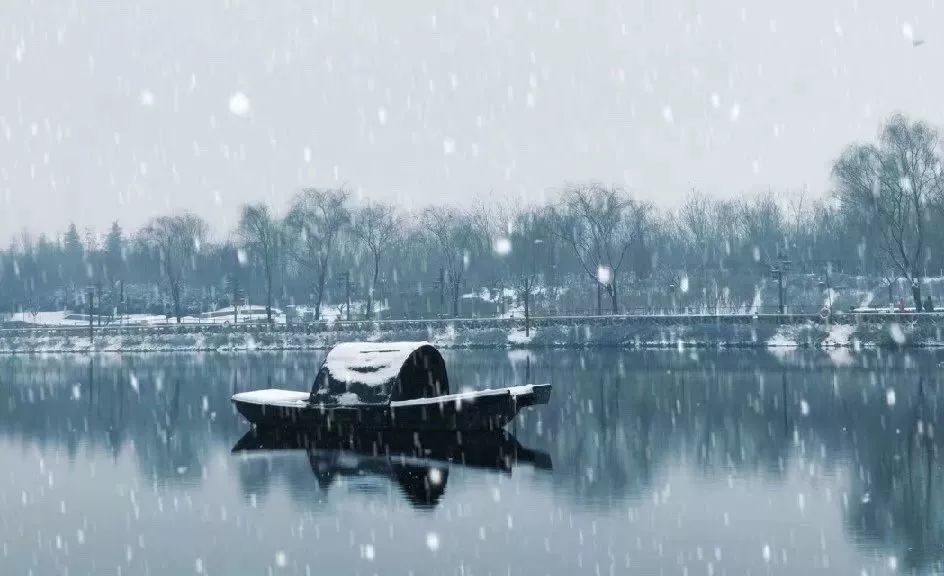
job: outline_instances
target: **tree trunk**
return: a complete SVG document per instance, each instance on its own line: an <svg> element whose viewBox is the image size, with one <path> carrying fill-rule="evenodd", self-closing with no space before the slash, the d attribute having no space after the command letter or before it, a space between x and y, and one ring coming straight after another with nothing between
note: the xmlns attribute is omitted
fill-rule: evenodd
<svg viewBox="0 0 944 576"><path fill-rule="evenodd" d="M915 305L915 312L921 312L923 306L921 298L921 294L920 277L915 277L912 281L912 292Z"/></svg>
<svg viewBox="0 0 944 576"><path fill-rule="evenodd" d="M370 289L368 292L366 316L369 320L373 315L373 307L374 295L376 288L379 275L379 261L380 257L379 253L374 253L374 264L373 277Z"/></svg>
<svg viewBox="0 0 944 576"><path fill-rule="evenodd" d="M602 285L598 279L596 282L596 295L597 299L596 306L596 313L598 316L602 314L602 292L601 294Z"/></svg>
<svg viewBox="0 0 944 576"><path fill-rule="evenodd" d="M285 269L281 235L277 236L276 244L275 263L279 277L280 301L284 306L286 292L285 287Z"/></svg>
<svg viewBox="0 0 944 576"><path fill-rule="evenodd" d="M172 292L172 296L174 304L174 311L176 319L176 323L181 324L180 294L180 287L176 284L172 284L171 288Z"/></svg>
<svg viewBox="0 0 944 576"><path fill-rule="evenodd" d="M611 298L612 312L613 316L618 314L618 300L616 278L614 273L609 286L609 290Z"/></svg>
<svg viewBox="0 0 944 576"><path fill-rule="evenodd" d="M452 317L458 317L459 313L459 305L461 285L461 278L457 278L453 279L455 275L450 275L451 282L452 300Z"/></svg>
<svg viewBox="0 0 944 576"><path fill-rule="evenodd" d="M315 320L320 320L320 312L323 300L324 289L326 280L326 267L324 264L319 272L318 281L316 288Z"/></svg>
<svg viewBox="0 0 944 576"><path fill-rule="evenodd" d="M524 303L525 325L526 337L529 337L530 333L530 311L529 307L530 295L530 288L525 290L524 297Z"/></svg>
<svg viewBox="0 0 944 576"><path fill-rule="evenodd" d="M265 268L266 282L266 311L267 321L270 325L272 322L272 277L271 262L267 261Z"/></svg>

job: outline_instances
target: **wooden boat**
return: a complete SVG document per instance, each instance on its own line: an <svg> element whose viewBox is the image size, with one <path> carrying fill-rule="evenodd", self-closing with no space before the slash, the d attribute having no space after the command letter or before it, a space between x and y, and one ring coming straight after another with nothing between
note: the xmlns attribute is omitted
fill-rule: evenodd
<svg viewBox="0 0 944 576"><path fill-rule="evenodd" d="M520 386L455 393L451 393L444 360L438 350L427 342L402 342L380 343L351 342L339 344L330 351L321 366L310 392L270 389L234 394L232 400L239 412L257 427L331 428L335 427L379 430L499 430L514 418L522 407L548 403L551 391L550 384Z"/></svg>

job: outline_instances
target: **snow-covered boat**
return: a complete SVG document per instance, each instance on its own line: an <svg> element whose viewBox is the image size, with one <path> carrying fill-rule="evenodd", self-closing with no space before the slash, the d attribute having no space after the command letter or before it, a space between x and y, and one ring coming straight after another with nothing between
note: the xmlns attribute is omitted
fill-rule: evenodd
<svg viewBox="0 0 944 576"><path fill-rule="evenodd" d="M243 416L258 427L288 427L319 428L346 427L382 430L498 430L514 418L522 407L548 403L551 391L550 384L520 386L455 393L451 393L444 360L438 350L427 342L401 342L379 343L352 342L339 344L330 351L323 362L310 392L270 389L234 394L231 400Z"/></svg>

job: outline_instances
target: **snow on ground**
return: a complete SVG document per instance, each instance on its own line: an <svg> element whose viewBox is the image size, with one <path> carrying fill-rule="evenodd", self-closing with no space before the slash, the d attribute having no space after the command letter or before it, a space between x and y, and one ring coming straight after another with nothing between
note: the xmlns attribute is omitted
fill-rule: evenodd
<svg viewBox="0 0 944 576"><path fill-rule="evenodd" d="M512 318L523 318L525 317L523 305L513 305L507 307L505 314L500 314L496 317L505 319Z"/></svg>
<svg viewBox="0 0 944 576"><path fill-rule="evenodd" d="M66 311L45 311L36 313L24 312L14 313L10 319L15 322L22 322L31 324L50 325L78 325L79 321L66 320L65 318L69 313ZM88 323L87 318L84 323Z"/></svg>
<svg viewBox="0 0 944 576"><path fill-rule="evenodd" d="M320 317L321 321L330 322L335 322L347 320L347 311L346 304L328 304L322 305L320 312ZM351 320L363 320L366 308L366 301L358 300L351 300ZM296 305L295 310L299 318L304 318L307 314L313 319L316 307L312 306ZM383 300L376 300L373 304L374 314L388 310L389 306L387 302Z"/></svg>
<svg viewBox="0 0 944 576"><path fill-rule="evenodd" d="M780 347L789 347L794 348L798 347L798 343L796 339L796 326L781 326L775 334L767 342L767 346L775 348Z"/></svg>
<svg viewBox="0 0 944 576"><path fill-rule="evenodd" d="M437 333L430 329L431 339L437 346L449 346L454 344L458 336L455 325L451 322L446 325L442 331Z"/></svg>
<svg viewBox="0 0 944 576"><path fill-rule="evenodd" d="M53 326L88 326L88 315L81 312L61 311L44 311L35 313L21 312L13 314L10 320L34 325ZM172 316L145 314L127 314L121 317L102 316L102 325L148 326L153 325L177 324L177 319ZM182 316L180 324L210 324L229 325L234 323L233 307L227 307L197 316ZM238 323L249 322L265 322L267 318L264 305L240 306L237 314ZM347 320L346 307L332 304L323 306L321 310L321 321L332 322ZM352 319L362 320L366 303L361 301L352 301ZM283 311L273 307L273 322L279 324L286 323L286 317ZM314 307L297 306L296 311L301 318L307 313L314 314ZM378 301L373 304L375 312L383 312L389 308L385 302Z"/></svg>
<svg viewBox="0 0 944 576"><path fill-rule="evenodd" d="M468 293L461 295L462 299L471 299L478 298L484 301L491 302L498 302L499 298L499 291L496 290L494 296L492 293L487 287L483 287L478 293ZM506 300L514 300L516 297L516 291L510 288L504 288L500 293L504 298Z"/></svg>
<svg viewBox="0 0 944 576"><path fill-rule="evenodd" d="M89 322L88 314L66 311L45 311L36 313L22 312L11 315L11 320L39 326L87 326ZM147 314L128 314L121 316L107 316L103 314L101 320L102 326L144 326L174 324L178 323L176 317L171 316ZM225 325L232 324L234 320L231 309L227 311L215 311L213 316L183 316L180 320L180 324L214 324ZM239 323L248 322L261 322L267 320L263 307L261 313L254 305L252 310L248 313L241 310L238 315ZM273 323L285 323L285 316L273 308ZM98 317L95 316L94 324L98 327Z"/></svg>
<svg viewBox="0 0 944 576"><path fill-rule="evenodd" d="M845 347L850 345L853 334L855 330L855 326L850 324L832 324L826 337L821 343L821 347Z"/></svg>
<svg viewBox="0 0 944 576"><path fill-rule="evenodd" d="M528 345L531 342L535 335L535 329L530 330L530 335L526 335L525 329L517 328L509 331L507 338L507 342L514 346Z"/></svg>

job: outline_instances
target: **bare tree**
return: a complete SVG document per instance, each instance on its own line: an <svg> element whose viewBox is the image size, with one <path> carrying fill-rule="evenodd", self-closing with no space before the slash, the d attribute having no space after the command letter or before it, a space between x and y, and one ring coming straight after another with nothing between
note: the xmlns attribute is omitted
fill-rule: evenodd
<svg viewBox="0 0 944 576"><path fill-rule="evenodd" d="M299 266L314 276L314 286L316 293L315 317L320 318L330 259L333 252L337 248L335 244L341 231L350 222L350 213L347 207L349 192L343 189L318 189L310 188L302 191L294 198L286 220L287 227L294 232L293 254Z"/></svg>
<svg viewBox="0 0 944 576"><path fill-rule="evenodd" d="M679 211L679 216L677 222L690 255L701 273L700 278L704 312L708 311L708 264L711 252L716 247L715 236L715 219L713 211L713 203L710 198L693 190Z"/></svg>
<svg viewBox="0 0 944 576"><path fill-rule="evenodd" d="M744 246L750 250L751 256L755 262L775 262L783 253L785 235L784 230L786 219L780 205L771 193L766 193L750 199L738 201L736 209L736 220L739 231L739 235Z"/></svg>
<svg viewBox="0 0 944 576"><path fill-rule="evenodd" d="M363 244L370 254L371 258L372 270L371 284L368 291L366 314L369 319L373 313L373 302L375 297L379 275L381 258L385 252L394 245L399 239L402 222L395 207L379 203L369 203L355 211L353 226L353 232L356 238Z"/></svg>
<svg viewBox="0 0 944 576"><path fill-rule="evenodd" d="M886 288L889 308L892 309L895 307L895 298L894 296L895 288L900 278L897 268L893 266L880 268L880 274Z"/></svg>
<svg viewBox="0 0 944 576"><path fill-rule="evenodd" d="M631 247L642 240L651 207L647 204L638 202L628 196L623 189L592 183L567 186L557 206L552 207L555 232L563 242L571 247L580 266L592 280L602 286L611 297L612 314L618 313L618 277L628 259L627 255Z"/></svg>
<svg viewBox="0 0 944 576"><path fill-rule="evenodd" d="M466 271L473 256L482 246L481 238L477 231L469 214L457 209L442 207L433 207L425 210L423 214L423 222L434 244L440 252L443 259L445 274L444 280L448 286L448 290L452 303L452 315L459 316L459 300Z"/></svg>
<svg viewBox="0 0 944 576"><path fill-rule="evenodd" d="M267 322L272 323L272 306L273 278L277 261L280 241L281 227L279 221L273 217L268 206L263 203L243 206L237 230L240 240L250 254L261 266L264 274L266 295L266 312Z"/></svg>
<svg viewBox="0 0 944 576"><path fill-rule="evenodd" d="M709 197L693 189L679 211L679 222L687 235L688 242L693 246L697 246L698 242L706 240L711 236L713 223L712 202Z"/></svg>
<svg viewBox="0 0 944 576"><path fill-rule="evenodd" d="M500 314L504 314L506 302L505 294L506 282L512 274L509 268L509 254L512 244L510 239L516 215L521 210L510 203L501 202L490 204L478 202L469 214L472 225L482 247L486 247L491 250L493 258L481 272L482 278L490 292L494 293L498 300Z"/></svg>
<svg viewBox="0 0 944 576"><path fill-rule="evenodd" d="M941 206L944 195L944 176L939 148L940 137L936 129L922 122L912 122L901 115L894 115L882 127L877 145L851 145L834 164L832 171L839 198L845 208L859 215L861 223L877 233L881 250L900 275L910 282L916 311L922 311L921 286L927 250L929 212Z"/></svg>
<svg viewBox="0 0 944 576"><path fill-rule="evenodd" d="M37 266L35 245L31 234L27 230L23 230L20 235L20 248L22 252L22 256L19 263L16 268L19 275L23 282L25 301L25 309L32 315L35 320L39 310L36 295L36 285L40 275L39 267ZM14 239L14 246L16 242Z"/></svg>
<svg viewBox="0 0 944 576"><path fill-rule="evenodd" d="M190 213L184 213L179 215L156 217L142 231L146 243L158 251L162 273L168 285L174 305L174 313L177 323L181 322L182 313L181 306L181 297L188 273L196 267L195 258L198 253L207 233L207 225L201 218Z"/></svg>
<svg viewBox="0 0 944 576"><path fill-rule="evenodd" d="M805 236L804 232L809 229L811 216L813 213L806 204L806 190L801 190L787 201L787 208L790 216L789 243L789 247L794 253L799 255L800 243L800 239Z"/></svg>
<svg viewBox="0 0 944 576"><path fill-rule="evenodd" d="M549 248L548 240L535 213L531 211L519 211L514 218L514 223L512 227L510 261L513 286L516 297L523 305L525 320L525 335L530 337L530 323L533 298L537 292L542 280L541 268L546 252Z"/></svg>

